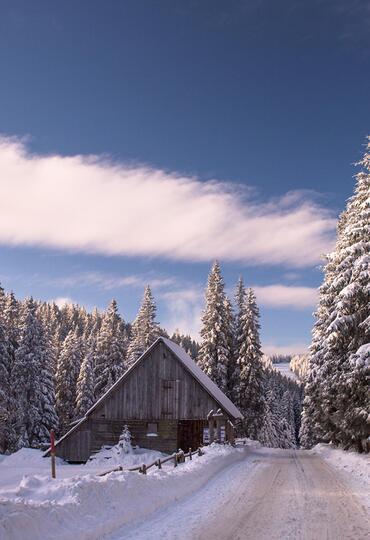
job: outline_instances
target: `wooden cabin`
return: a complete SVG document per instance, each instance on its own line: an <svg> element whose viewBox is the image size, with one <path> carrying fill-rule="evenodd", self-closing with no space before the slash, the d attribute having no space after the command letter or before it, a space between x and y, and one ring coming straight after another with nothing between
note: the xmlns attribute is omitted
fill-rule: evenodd
<svg viewBox="0 0 370 540"><path fill-rule="evenodd" d="M235 406L199 367L182 348L168 339L160 337L116 382L89 410L84 417L69 430L56 444L56 455L71 462L84 462L104 445L116 445L123 427L127 423L135 445L168 453L181 449L196 448L208 437L209 416L216 412L225 419L229 427L242 416Z"/></svg>

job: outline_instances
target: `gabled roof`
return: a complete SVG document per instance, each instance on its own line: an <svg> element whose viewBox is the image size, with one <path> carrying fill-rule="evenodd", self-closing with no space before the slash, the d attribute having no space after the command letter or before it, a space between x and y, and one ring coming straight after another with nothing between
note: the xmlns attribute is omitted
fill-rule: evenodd
<svg viewBox="0 0 370 540"><path fill-rule="evenodd" d="M220 406L228 414L235 419L242 418L242 414L226 395L220 389L202 370L186 352L178 345L172 341L163 337L159 337L139 358L94 404L85 414L85 416L78 421L76 421L71 429L55 443L58 444L73 432L83 423L84 423L91 414L114 390L120 383L128 377L138 364L142 363L152 350L161 342L173 353L178 360L192 375L207 392ZM48 449L44 455L46 455L51 451Z"/></svg>
<svg viewBox="0 0 370 540"><path fill-rule="evenodd" d="M242 418L242 415L235 405L231 401L197 364L180 346L167 338L162 337L158 339L162 341L170 349L177 358L201 385L220 405L228 414L234 418Z"/></svg>

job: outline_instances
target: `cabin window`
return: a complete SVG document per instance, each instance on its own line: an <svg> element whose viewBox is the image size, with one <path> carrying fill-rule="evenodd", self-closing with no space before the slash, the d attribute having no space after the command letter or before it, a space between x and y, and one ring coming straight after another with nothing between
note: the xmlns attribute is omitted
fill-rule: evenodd
<svg viewBox="0 0 370 540"><path fill-rule="evenodd" d="M158 424L156 423L148 423L147 426L147 437L157 437L158 435Z"/></svg>

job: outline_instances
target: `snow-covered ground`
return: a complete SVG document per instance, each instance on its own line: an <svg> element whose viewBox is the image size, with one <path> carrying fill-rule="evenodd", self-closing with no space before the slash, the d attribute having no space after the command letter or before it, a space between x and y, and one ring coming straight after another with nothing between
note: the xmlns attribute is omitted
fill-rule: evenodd
<svg viewBox="0 0 370 540"><path fill-rule="evenodd" d="M153 467L146 476L133 472L115 472L99 478L95 472L109 467L111 451L102 452L95 463L77 466L58 463L58 480L50 480L48 459L41 459L37 451L23 450L12 456L2 458L0 465L0 540L36 540L46 538L84 540L134 540L233 540L237 538L252 538L256 540L291 539L320 540L348 538L358 540L369 538L370 527L366 520L366 509L370 510L369 481L369 457L335 449L328 445L320 445L309 451L302 451L262 448L258 443L248 442L235 448L213 445L205 449L205 455L174 468L171 462L160 471ZM125 456L125 466L152 461L156 454L150 452ZM14 470L19 466L23 470L18 473ZM19 474L27 473L19 480Z"/></svg>
<svg viewBox="0 0 370 540"><path fill-rule="evenodd" d="M283 375L289 378L297 381L297 378L295 374L290 370L290 366L289 362L282 362L280 363L273 363L273 367Z"/></svg>
<svg viewBox="0 0 370 540"><path fill-rule="evenodd" d="M0 498L6 488L12 489L19 484L21 480L26 481L27 478L35 476L50 477L51 464L49 458L44 458L42 451L26 448L24 448L19 451L9 456L0 456ZM142 464L151 462L160 457L165 455L151 450L143 449L138 449L129 454L125 454L124 460L114 452L115 448L109 450L102 450L93 457L95 458L84 465L71 465L58 458L56 459L57 467L57 479L64 479L80 475L93 474L97 474L121 464L126 468L134 467Z"/></svg>
<svg viewBox="0 0 370 540"><path fill-rule="evenodd" d="M370 508L370 454L359 454L353 451L345 451L328 444L317 444L310 452L317 454L333 468L342 475L346 482L352 486L354 491L363 488L366 494L365 503Z"/></svg>
<svg viewBox="0 0 370 540"><path fill-rule="evenodd" d="M66 540L71 539L100 539L105 535L122 526L135 520L141 519L160 508L201 488L215 475L229 465L243 459L248 449L248 445L237 448L227 446L213 445L206 448L204 456L196 456L175 468L171 462L165 465L162 470L154 468L149 471L147 477L134 471L114 472L102 477L97 476L98 472L111 468L111 460L98 459L99 466L93 463L85 465L67 465L58 460L56 481L50 479L50 461L35 450L22 450L14 455L3 458L0 464L0 540L24 540L25 534L28 540L44 539L49 537L51 530L53 538ZM123 467L152 462L159 455L149 451L141 454L128 455Z"/></svg>
<svg viewBox="0 0 370 540"><path fill-rule="evenodd" d="M345 540L364 540L369 537L370 525L367 519L365 504L369 502L369 494L362 483L354 482L349 476L338 479L337 471L325 463L315 451L297 451L255 447L246 456L244 460L225 469L194 494L168 506L150 516L144 521L126 526L109 536L109 540L189 540L233 540L242 539L265 540ZM360 468L366 469L365 461L359 459ZM343 451L342 461L347 461Z"/></svg>

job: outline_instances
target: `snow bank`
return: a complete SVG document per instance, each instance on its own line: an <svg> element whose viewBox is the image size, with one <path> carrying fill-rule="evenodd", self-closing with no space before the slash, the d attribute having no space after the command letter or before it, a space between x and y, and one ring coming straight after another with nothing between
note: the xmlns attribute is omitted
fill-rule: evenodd
<svg viewBox="0 0 370 540"><path fill-rule="evenodd" d="M85 466L86 469L94 468L92 469L100 468L107 470L116 466L121 465L125 468L130 468L144 464L148 464L159 458L164 458L169 456L157 451L140 448L136 449L129 453L123 454L118 451L118 445L111 447L104 447L87 462Z"/></svg>
<svg viewBox="0 0 370 540"><path fill-rule="evenodd" d="M0 490L0 537L9 540L23 540L26 536L28 540L37 540L52 537L59 540L75 539L84 540L101 539L103 535L136 519L140 519L166 505L201 488L212 477L225 467L242 459L247 451L248 446L233 448L228 446L212 445L205 449L205 455L201 457L197 456L176 468L170 465L161 470L151 469L147 476L128 471L112 473L100 478L94 474L86 474L52 481L49 477L38 475L24 477L15 488Z"/></svg>
<svg viewBox="0 0 370 540"><path fill-rule="evenodd" d="M319 456L344 475L347 482L351 484L354 488L359 488L368 494L369 504L370 505L369 491L370 481L370 459L369 454L362 454L352 451L346 451L337 448L329 444L318 444L310 451L317 454L320 455Z"/></svg>

